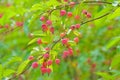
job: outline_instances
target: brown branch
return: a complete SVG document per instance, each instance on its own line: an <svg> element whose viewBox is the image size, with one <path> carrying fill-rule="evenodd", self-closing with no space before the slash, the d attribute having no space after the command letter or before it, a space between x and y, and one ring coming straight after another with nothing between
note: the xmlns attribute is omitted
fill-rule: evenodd
<svg viewBox="0 0 120 80"><path fill-rule="evenodd" d="M15 74L14 76L8 79L8 80L12 80L17 77L24 73L29 69L31 65L30 65L26 68L28 69L26 69L18 75Z"/></svg>
<svg viewBox="0 0 120 80"><path fill-rule="evenodd" d="M81 23L81 25L94 21L102 18L106 16L115 11L116 10L112 11L111 11L99 17L86 21Z"/></svg>
<svg viewBox="0 0 120 80"><path fill-rule="evenodd" d="M11 29L6 31L0 34L3 35L8 34L8 33L13 31L17 29L17 27L13 28L11 28Z"/></svg>
<svg viewBox="0 0 120 80"><path fill-rule="evenodd" d="M85 1L82 3L97 3L108 4L113 4L111 2L101 1Z"/></svg>

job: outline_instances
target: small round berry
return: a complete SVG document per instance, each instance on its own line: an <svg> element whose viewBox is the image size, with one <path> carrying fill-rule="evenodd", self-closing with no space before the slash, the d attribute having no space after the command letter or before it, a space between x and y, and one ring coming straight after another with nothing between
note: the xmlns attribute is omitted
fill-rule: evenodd
<svg viewBox="0 0 120 80"><path fill-rule="evenodd" d="M66 15L66 10L61 10L60 12L60 16L62 16Z"/></svg>
<svg viewBox="0 0 120 80"><path fill-rule="evenodd" d="M42 56L46 59L47 58L49 58L49 54L47 53L46 53Z"/></svg>
<svg viewBox="0 0 120 80"><path fill-rule="evenodd" d="M70 48L68 50L70 56L73 55L73 50L74 49Z"/></svg>
<svg viewBox="0 0 120 80"><path fill-rule="evenodd" d="M50 27L50 31L53 35L54 33L54 27Z"/></svg>
<svg viewBox="0 0 120 80"><path fill-rule="evenodd" d="M41 70L41 71L43 75L47 72L47 68L42 67Z"/></svg>
<svg viewBox="0 0 120 80"><path fill-rule="evenodd" d="M64 38L63 40L62 38L62 44L67 44L69 40L68 38Z"/></svg>
<svg viewBox="0 0 120 80"><path fill-rule="evenodd" d="M44 21L45 19L44 15L43 17L42 15L40 18L40 21Z"/></svg>
<svg viewBox="0 0 120 80"><path fill-rule="evenodd" d="M68 17L72 17L73 13L72 15L72 12L68 12L67 15Z"/></svg>
<svg viewBox="0 0 120 80"><path fill-rule="evenodd" d="M43 31L47 31L48 30L48 26L46 24L42 24L42 29Z"/></svg>
<svg viewBox="0 0 120 80"><path fill-rule="evenodd" d="M60 59L56 59L55 62L56 64L60 64Z"/></svg>
<svg viewBox="0 0 120 80"><path fill-rule="evenodd" d="M69 51L64 51L62 57L64 58L68 57L69 53Z"/></svg>
<svg viewBox="0 0 120 80"><path fill-rule="evenodd" d="M77 37L75 37L74 40L75 43L78 43L79 42L79 38Z"/></svg>
<svg viewBox="0 0 120 80"><path fill-rule="evenodd" d="M61 38L65 36L66 34L64 32L60 34L60 36Z"/></svg>
<svg viewBox="0 0 120 80"><path fill-rule="evenodd" d="M87 18L91 18L91 13L88 13L86 14Z"/></svg>
<svg viewBox="0 0 120 80"><path fill-rule="evenodd" d="M73 2L70 2L69 6L70 4L70 7L75 7L73 6L77 3Z"/></svg>
<svg viewBox="0 0 120 80"><path fill-rule="evenodd" d="M75 29L75 25L71 25L70 29L73 30Z"/></svg>
<svg viewBox="0 0 120 80"><path fill-rule="evenodd" d="M47 73L50 74L51 72L51 68L47 68Z"/></svg>
<svg viewBox="0 0 120 80"><path fill-rule="evenodd" d="M16 22L16 26L20 27L23 26L23 22Z"/></svg>
<svg viewBox="0 0 120 80"><path fill-rule="evenodd" d="M28 60L29 59L31 62L34 58L34 56L29 56Z"/></svg>
<svg viewBox="0 0 120 80"><path fill-rule="evenodd" d="M82 10L82 13L86 15L87 14L87 10Z"/></svg>
<svg viewBox="0 0 120 80"><path fill-rule="evenodd" d="M43 67L47 67L47 62L43 62L42 65Z"/></svg>
<svg viewBox="0 0 120 80"><path fill-rule="evenodd" d="M33 62L32 64L32 68L37 68L38 66L38 62Z"/></svg>
<svg viewBox="0 0 120 80"><path fill-rule="evenodd" d="M52 21L51 20L47 20L46 23L48 25L52 25Z"/></svg>
<svg viewBox="0 0 120 80"><path fill-rule="evenodd" d="M52 60L48 60L47 63L48 67L49 66L52 64Z"/></svg>
<svg viewBox="0 0 120 80"><path fill-rule="evenodd" d="M77 14L75 17L75 20L79 20L80 18L79 14L78 16Z"/></svg>
<svg viewBox="0 0 120 80"><path fill-rule="evenodd" d="M38 44L42 44L42 41L39 37L37 41Z"/></svg>
<svg viewBox="0 0 120 80"><path fill-rule="evenodd" d="M77 29L81 28L80 27L80 24L76 24L75 27Z"/></svg>

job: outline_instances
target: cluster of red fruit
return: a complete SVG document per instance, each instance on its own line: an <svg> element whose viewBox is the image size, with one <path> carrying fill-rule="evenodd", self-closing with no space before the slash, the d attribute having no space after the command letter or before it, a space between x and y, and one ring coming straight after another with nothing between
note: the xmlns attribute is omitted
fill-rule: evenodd
<svg viewBox="0 0 120 80"><path fill-rule="evenodd" d="M66 10L61 10L60 12L60 16L65 16L67 13L68 18L72 17L73 16L72 12L66 12ZM76 25L72 25L71 24L70 29L74 30L75 29L79 29L80 28L80 24L74 24ZM75 17L75 20L79 20L80 18L79 14L78 16L77 14Z"/></svg>
<svg viewBox="0 0 120 80"><path fill-rule="evenodd" d="M16 26L21 27L23 26L23 22L18 22L20 21L16 22ZM9 24L5 24L4 27L1 25L0 24L0 28L10 28L10 25Z"/></svg>
<svg viewBox="0 0 120 80"><path fill-rule="evenodd" d="M19 21L18 21L14 24L19 27L23 26L23 22ZM0 24L0 28L10 28L10 24L5 24L4 27L1 25ZM0 20L4 15L0 13Z"/></svg>
<svg viewBox="0 0 120 80"><path fill-rule="evenodd" d="M63 38L62 41L63 46L64 45L68 45L69 38ZM77 37L75 37L74 40L75 43L78 43L79 42L79 38Z"/></svg>
<svg viewBox="0 0 120 80"><path fill-rule="evenodd" d="M73 49L72 48L68 48L68 50L65 50L62 55L62 59L63 57L64 59L68 57L68 56L72 56L73 54Z"/></svg>
<svg viewBox="0 0 120 80"><path fill-rule="evenodd" d="M49 69L50 64L51 66L53 62L54 61L50 60L50 54L48 53L50 49L51 48L46 48L44 49L48 52L44 54L43 57L44 60L42 64L41 65L40 69L42 73L43 74L47 73L50 74L52 70L51 69L50 67ZM63 50L62 58L64 59L68 57L73 55L73 50L70 46L69 42L69 38L64 37L67 35L66 32L64 32L60 34L61 42L64 46L66 46L67 49L64 51ZM53 24L53 22L44 16L42 16L41 15L40 20L42 23L41 27L43 32L45 32L49 30L53 35L54 31L54 28L52 24ZM77 15L74 16L72 12L68 12L65 10L60 10L60 14L61 18L63 16L67 16L67 18L71 18L73 17L76 19L74 20L78 20L81 18L79 17L81 16ZM76 25L71 25L69 29L71 30L78 29L79 29L81 25L79 24L74 24ZM88 10L83 10L82 13L86 15L87 18L90 18L91 16L92 15L88 12L86 11ZM32 68L37 68L39 65L39 63L37 62L33 62L32 64ZM75 5L75 2L69 2L68 0L64 0L66 3L67 1L71 8L72 7ZM79 42L79 38L77 37L76 37L72 40L77 44ZM43 43L41 39L39 38L37 41L38 44L42 44ZM56 64L60 64L60 59L56 59L55 62ZM35 57L31 56L30 55L29 60L33 60L34 58Z"/></svg>
<svg viewBox="0 0 120 80"><path fill-rule="evenodd" d="M73 16L72 12L66 12L66 10L61 10L60 12L60 16L65 16L67 13L68 18L72 17ZM86 10L83 10L82 13L86 15L87 18L91 18L91 13ZM76 15L75 18L77 20L79 20L80 16L78 15Z"/></svg>
<svg viewBox="0 0 120 80"><path fill-rule="evenodd" d="M46 20L46 19L43 15L41 18L40 16L40 21L44 22L43 23L42 26L41 26L43 31L45 32L49 30L50 30L51 33L54 33L54 27L52 25L52 21L50 20ZM61 10L60 12L60 16L65 16L66 14L67 13L68 18L72 17L73 16L72 12L68 12L68 13L64 10ZM80 24L75 24L77 25L73 25L70 27L73 31L75 29L79 29L80 28ZM77 20L79 20L80 16L79 18L79 15L76 15L75 18Z"/></svg>
<svg viewBox="0 0 120 80"><path fill-rule="evenodd" d="M21 27L21 25L22 27L24 23L21 21L16 21L15 26ZM0 25L0 28L10 28L10 24L6 23L3 27L3 25ZM5 13L0 13L0 19L3 18L4 14ZM8 8L12 5L9 3L7 3L6 6ZM11 19L12 19L12 18L11 17Z"/></svg>
<svg viewBox="0 0 120 80"><path fill-rule="evenodd" d="M37 40L37 44L42 44L43 43L41 39L39 37Z"/></svg>
<svg viewBox="0 0 120 80"><path fill-rule="evenodd" d="M69 39L68 38L64 38L60 41L62 41L62 44L66 46L67 48L68 46L68 50L65 50L63 53L62 58L67 58L68 56L72 56L73 54L73 49L70 47L68 41L69 43ZM79 42L79 38L77 37L75 37L74 40L75 43L78 43Z"/></svg>
<svg viewBox="0 0 120 80"><path fill-rule="evenodd" d="M87 18L91 18L91 13L86 10L83 10L82 13L86 15Z"/></svg>
<svg viewBox="0 0 120 80"><path fill-rule="evenodd" d="M54 27L52 25L52 21L51 20L47 20L43 15L41 18L40 16L40 21L44 22L43 23L42 26L42 30L45 32L49 30L50 30L51 33L54 34Z"/></svg>
<svg viewBox="0 0 120 80"><path fill-rule="evenodd" d="M73 17L73 13L71 12L66 12L66 10L61 10L60 12L60 16L65 16L66 14L68 18L69 18ZM74 19L75 17L75 20L79 20L80 18L80 16L79 15L75 15Z"/></svg>
<svg viewBox="0 0 120 80"><path fill-rule="evenodd" d="M50 59L48 58L50 57L48 53L47 53L43 55L44 60L45 60L41 65L40 69L42 74L48 73L49 74L50 74L52 70L50 70L52 69L48 67L53 64L53 61ZM39 63L37 62L33 62L32 64L32 68L38 68L39 67ZM60 59L55 59L55 62L58 66L60 63ZM29 56L29 58L27 58L31 61L35 59L34 58L33 56Z"/></svg>

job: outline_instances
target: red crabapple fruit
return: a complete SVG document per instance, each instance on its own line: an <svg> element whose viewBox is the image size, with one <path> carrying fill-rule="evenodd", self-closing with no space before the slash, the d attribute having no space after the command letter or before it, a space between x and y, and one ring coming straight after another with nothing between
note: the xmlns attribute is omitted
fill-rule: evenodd
<svg viewBox="0 0 120 80"><path fill-rule="evenodd" d="M74 40L75 43L78 43L79 42L79 38L77 37L75 37Z"/></svg>
<svg viewBox="0 0 120 80"><path fill-rule="evenodd" d="M62 44L67 44L69 40L68 38L64 38L63 40L62 38Z"/></svg>
<svg viewBox="0 0 120 80"><path fill-rule="evenodd" d="M42 44L42 41L39 37L37 41L38 44Z"/></svg>
<svg viewBox="0 0 120 80"><path fill-rule="evenodd" d="M60 59L56 59L55 62L56 64L60 64Z"/></svg>
<svg viewBox="0 0 120 80"><path fill-rule="evenodd" d="M47 63L48 67L49 66L52 64L52 60L48 60Z"/></svg>
<svg viewBox="0 0 120 80"><path fill-rule="evenodd" d="M66 15L66 10L61 10L60 12L60 16L62 16Z"/></svg>
<svg viewBox="0 0 120 80"><path fill-rule="evenodd" d="M44 15L43 17L42 15L40 18L40 21L44 21L45 19Z"/></svg>
<svg viewBox="0 0 120 80"><path fill-rule="evenodd" d="M28 58L30 61L34 59L34 56L29 56Z"/></svg>
<svg viewBox="0 0 120 80"><path fill-rule="evenodd" d="M72 17L73 13L72 15L72 12L68 12L67 15L68 17Z"/></svg>
<svg viewBox="0 0 120 80"><path fill-rule="evenodd" d="M33 62L32 64L32 68L37 68L38 66L38 62Z"/></svg>

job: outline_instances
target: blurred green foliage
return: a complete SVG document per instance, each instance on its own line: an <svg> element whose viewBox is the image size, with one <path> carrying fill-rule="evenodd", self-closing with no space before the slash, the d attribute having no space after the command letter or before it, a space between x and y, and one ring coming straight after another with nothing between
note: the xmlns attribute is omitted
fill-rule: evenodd
<svg viewBox="0 0 120 80"><path fill-rule="evenodd" d="M80 20L75 22L74 18L69 19L65 17L59 17L59 13L60 9L53 11L50 15L47 11L55 8L55 7L59 9L60 5L67 4L60 0L0 0L0 14L3 14L3 16L0 20L0 26L2 26L2 28L0 28L0 80L6 80L16 74L19 75L19 76L11 80L119 80L120 78L120 59L119 61L120 55L120 7L116 6L120 1L118 0L101 0L112 3L113 4L88 4L81 1L81 4L77 4L72 8L68 7L64 7L61 9L65 9L68 11L73 12L73 15L80 15ZM48 42L50 45L54 39L55 40L59 39L59 37L60 33L64 31L64 26L66 30L73 24L78 23L80 23L89 20L82 13L83 8L84 9L88 10L92 14L92 18L90 19L93 19L113 10L115 10L108 15L102 18L85 24L81 26L80 30L76 30L67 35L71 41L69 42L73 48L74 52L73 56L66 59L65 60L61 59L61 63L62 64L58 65L53 64L52 68L52 72L50 75L44 74L46 75L42 75L39 68L36 69L28 68L28 65L32 65L30 64L32 63L27 60L29 55L34 55L36 58L40 56L39 55L43 54L42 50L46 47L46 44L42 45L39 46L36 42L37 38L42 38L44 42ZM53 25L55 28L55 34L53 35L49 33L51 32L44 33L42 32L41 27L42 23L39 19L41 15L45 16L49 19L53 21ZM53 61L56 57L62 58L60 57L65 48L60 42L59 42L50 53L52 56ZM24 22L24 23L23 27L18 27L14 24L18 21L20 21ZM73 43L73 38L77 36L81 39L80 40L78 44ZM96 67L94 71L91 70L92 64L95 64L96 64ZM5 28L6 23L10 25L9 28ZM25 70L23 69L28 69L24 74L20 74ZM78 0L69 0L72 1L80 1ZM87 64L90 60L91 64ZM79 52L75 51L79 49ZM38 61L41 63L42 60Z"/></svg>

